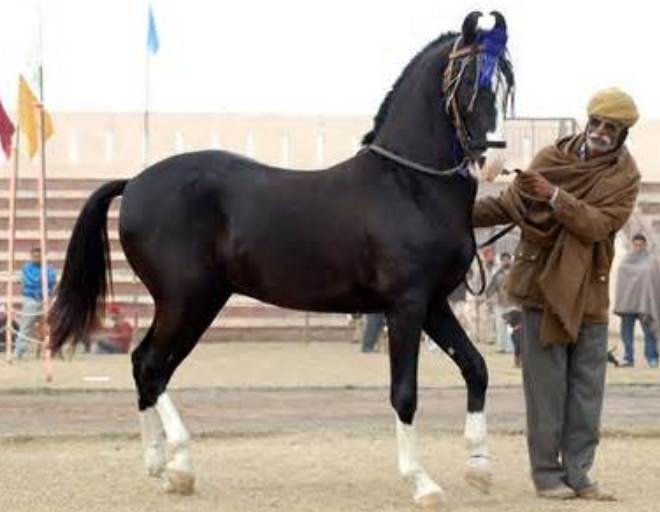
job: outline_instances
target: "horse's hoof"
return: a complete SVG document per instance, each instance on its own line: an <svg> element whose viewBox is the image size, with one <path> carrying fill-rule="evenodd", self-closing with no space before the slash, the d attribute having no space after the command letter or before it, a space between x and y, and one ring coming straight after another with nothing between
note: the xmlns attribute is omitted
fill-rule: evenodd
<svg viewBox="0 0 660 512"><path fill-rule="evenodd" d="M475 463L472 461L468 461L465 471L465 479L469 485L477 489L484 494L489 494L492 482L492 475L488 463Z"/></svg>
<svg viewBox="0 0 660 512"><path fill-rule="evenodd" d="M147 465L146 467L147 473L149 477L158 478L162 477L165 467L164 465Z"/></svg>
<svg viewBox="0 0 660 512"><path fill-rule="evenodd" d="M432 491L425 494L414 497L414 502L417 507L424 508L437 508L444 503L445 499L444 493L440 490L435 490L437 491Z"/></svg>
<svg viewBox="0 0 660 512"><path fill-rule="evenodd" d="M193 473L185 472L179 470L167 469L165 472L165 484L164 488L167 493L174 493L184 495L191 495L194 491L195 478Z"/></svg>
<svg viewBox="0 0 660 512"><path fill-rule="evenodd" d="M147 471L147 473L150 477L159 478L163 475L166 465L166 460L164 451L158 450L149 450L145 457L145 468Z"/></svg>

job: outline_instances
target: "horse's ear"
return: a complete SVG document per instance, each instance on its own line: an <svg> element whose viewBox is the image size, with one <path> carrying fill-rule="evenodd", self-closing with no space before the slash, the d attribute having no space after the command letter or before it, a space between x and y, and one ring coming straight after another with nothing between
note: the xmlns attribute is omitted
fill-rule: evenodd
<svg viewBox="0 0 660 512"><path fill-rule="evenodd" d="M507 26L506 21L504 17L500 12L495 10L490 12L490 15L494 17L495 19L495 23L494 28L503 30L505 33L507 30Z"/></svg>
<svg viewBox="0 0 660 512"><path fill-rule="evenodd" d="M476 40L478 29L478 23L479 19L483 14L479 11L473 11L467 15L463 23L462 28L462 41L463 45L467 46L473 44Z"/></svg>

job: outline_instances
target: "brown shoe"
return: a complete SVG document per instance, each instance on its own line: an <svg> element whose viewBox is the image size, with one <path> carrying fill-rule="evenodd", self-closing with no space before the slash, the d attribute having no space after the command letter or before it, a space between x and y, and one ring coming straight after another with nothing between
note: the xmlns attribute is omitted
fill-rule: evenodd
<svg viewBox="0 0 660 512"><path fill-rule="evenodd" d="M602 490L598 484L594 483L585 488L575 491L577 498L582 499L596 501L603 501L608 502L617 501L616 496L612 493Z"/></svg>
<svg viewBox="0 0 660 512"><path fill-rule="evenodd" d="M564 500L571 499L576 497L576 493L573 489L563 484L561 484L556 487L545 489L537 489L536 493L538 497L546 499L560 500Z"/></svg>

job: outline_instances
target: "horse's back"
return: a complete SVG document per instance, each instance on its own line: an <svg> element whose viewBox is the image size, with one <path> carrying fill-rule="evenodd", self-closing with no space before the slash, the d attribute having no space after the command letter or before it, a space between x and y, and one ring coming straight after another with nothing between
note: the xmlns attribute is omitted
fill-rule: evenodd
<svg viewBox="0 0 660 512"><path fill-rule="evenodd" d="M221 269L224 278L240 291L273 301L263 290L275 283L288 283L292 290L314 281L321 288L338 287L334 275L351 273L360 262L360 232L354 226L365 205L354 174L340 169L316 172L292 171L273 168L228 152L205 151L175 156L155 164L131 180L125 190L120 213L120 235L123 247L132 264L143 267L145 274L153 274L152 280L162 279L156 275L170 269L178 273L184 265L188 271L197 268L201 262L208 268ZM311 261L325 268L325 272L301 272Z"/></svg>

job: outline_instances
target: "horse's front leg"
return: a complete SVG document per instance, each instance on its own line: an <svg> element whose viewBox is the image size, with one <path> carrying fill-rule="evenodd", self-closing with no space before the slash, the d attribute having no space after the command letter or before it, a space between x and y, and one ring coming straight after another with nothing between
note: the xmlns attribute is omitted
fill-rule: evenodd
<svg viewBox="0 0 660 512"><path fill-rule="evenodd" d="M400 473L413 487L413 500L419 506L436 506L444 500L444 493L440 486L431 479L418 461L416 432L414 425L414 417L417 401L417 383L418 361L421 327L425 305L412 303L400 305L387 315L391 377L391 403L396 412L396 429L398 453L398 465Z"/></svg>
<svg viewBox="0 0 660 512"><path fill-rule="evenodd" d="M429 307L424 329L429 336L450 356L460 369L466 383L468 393L466 421L464 434L469 452L469 458L466 465L465 477L468 483L485 493L489 492L492 479L492 474L486 440L487 436L486 419L484 410L486 393L488 385L488 373L484 359L471 342L449 306L445 298L434 303Z"/></svg>

